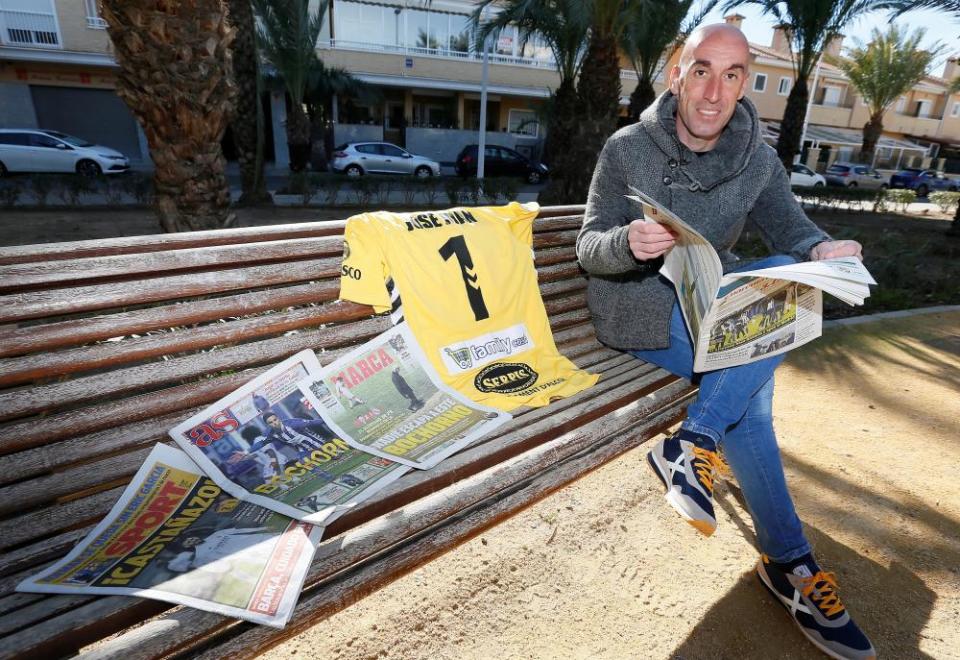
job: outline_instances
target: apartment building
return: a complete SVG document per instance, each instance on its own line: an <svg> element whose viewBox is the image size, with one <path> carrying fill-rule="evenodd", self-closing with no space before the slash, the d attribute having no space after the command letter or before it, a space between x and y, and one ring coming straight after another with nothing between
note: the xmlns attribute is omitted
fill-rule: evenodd
<svg viewBox="0 0 960 660"><path fill-rule="evenodd" d="M318 53L328 66L342 67L366 84L368 91L362 98L335 98L333 113L335 141L385 139L449 164L464 145L478 142L481 93L486 69L487 110L486 143L513 147L536 158L546 131L540 120L544 104L559 82L550 49L537 37L523 41L516 29L506 30L488 44L487 62L468 36L469 18L474 9L474 0L434 0L428 6L419 0L331 0L328 19L317 43ZM95 0L0 0L0 125L53 128L119 149L137 163L150 164L145 136L130 112L114 92L117 68ZM928 77L888 111L877 166L893 166L933 156L951 145L960 148L960 94L946 95L946 83L957 71L957 59L952 59L942 77ZM867 118L867 108L839 70L823 62L816 77L806 136L807 155L825 162L852 155L860 146L860 131ZM748 93L760 111L768 140L774 142L793 78L788 45L781 30L775 32L771 45L751 44L753 60ZM282 168L287 161L284 127L287 100L276 91L265 98L273 161ZM621 74L623 113L637 78L625 60ZM743 18L733 14L725 19L737 25ZM662 92L663 75L655 87ZM839 40L830 47L839 53Z"/></svg>

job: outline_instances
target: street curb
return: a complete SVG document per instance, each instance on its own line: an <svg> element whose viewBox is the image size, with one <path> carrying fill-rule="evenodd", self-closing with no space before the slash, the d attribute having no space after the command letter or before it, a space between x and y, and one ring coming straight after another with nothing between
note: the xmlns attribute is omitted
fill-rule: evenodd
<svg viewBox="0 0 960 660"><path fill-rule="evenodd" d="M919 315L949 312L960 312L960 305L947 305L931 307L880 313L869 315L859 316L841 319L827 320L823 322L823 328L829 328L858 325L872 322L885 320L907 318Z"/></svg>

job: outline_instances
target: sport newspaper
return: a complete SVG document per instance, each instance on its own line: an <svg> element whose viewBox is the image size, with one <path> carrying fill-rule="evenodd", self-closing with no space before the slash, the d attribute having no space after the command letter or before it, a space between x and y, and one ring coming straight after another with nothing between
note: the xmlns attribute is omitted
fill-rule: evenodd
<svg viewBox="0 0 960 660"><path fill-rule="evenodd" d="M335 432L353 447L418 469L429 469L445 458L510 420L509 414L471 401L442 383L406 323L401 323L327 366L319 375L313 375L301 381L300 388L312 406Z"/></svg>
<svg viewBox="0 0 960 660"><path fill-rule="evenodd" d="M794 349L820 336L822 332L822 290L851 305L861 305L870 294L869 284L877 284L860 260L852 257L823 260L724 274L719 257L710 243L695 230L670 211L642 192L632 187L633 194L626 197L642 205L645 221L666 225L676 233L676 244L666 255L660 273L674 284L682 313L695 346L694 372L703 372L752 362Z"/></svg>
<svg viewBox="0 0 960 660"><path fill-rule="evenodd" d="M357 450L346 442L343 435L329 427L297 387L298 381L320 372L321 366L312 350L305 350L285 360L172 429L170 435L215 483L236 497L303 521L324 525L394 481L410 469L394 461Z"/></svg>
<svg viewBox="0 0 960 660"><path fill-rule="evenodd" d="M20 583L16 589L23 592L138 596L206 610L282 629L291 616L323 529L233 498L201 472L185 453L175 448L157 444L110 512L67 556L43 572Z"/></svg>

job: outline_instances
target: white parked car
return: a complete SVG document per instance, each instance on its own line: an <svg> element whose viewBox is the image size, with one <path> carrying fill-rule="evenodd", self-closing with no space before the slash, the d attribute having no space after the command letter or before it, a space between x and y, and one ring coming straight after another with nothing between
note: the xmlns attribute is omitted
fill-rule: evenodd
<svg viewBox="0 0 960 660"><path fill-rule="evenodd" d="M344 173L350 176L359 176L365 174L406 174L421 177L440 176L440 164L433 160L412 154L396 145L384 142L359 142L340 145L334 151L331 166L334 171Z"/></svg>
<svg viewBox="0 0 960 660"><path fill-rule="evenodd" d="M126 171L131 167L128 158L116 150L56 131L33 129L0 129L0 177L9 172L71 172L90 177L102 174L114 174Z"/></svg>
<svg viewBox="0 0 960 660"><path fill-rule="evenodd" d="M792 167L790 178L791 186L805 187L822 186L826 186L826 179L821 175L816 173L806 166L796 162Z"/></svg>

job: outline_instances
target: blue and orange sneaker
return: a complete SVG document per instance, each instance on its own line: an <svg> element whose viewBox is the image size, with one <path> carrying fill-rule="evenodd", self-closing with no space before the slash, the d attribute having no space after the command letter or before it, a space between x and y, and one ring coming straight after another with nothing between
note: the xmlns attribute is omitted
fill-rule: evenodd
<svg viewBox="0 0 960 660"><path fill-rule="evenodd" d="M647 461L666 489L665 499L684 519L706 536L712 535L717 526L713 504L713 483L723 465L717 453L714 439L682 428L671 436L659 441L647 455Z"/></svg>
<svg viewBox="0 0 960 660"><path fill-rule="evenodd" d="M876 651L869 640L848 614L836 593L837 583L834 574L822 571L811 555L808 554L789 564L780 564L770 561L766 555L762 555L757 567L757 573L761 582L787 610L797 623L802 633L818 648L830 657L845 660L870 660L876 658Z"/></svg>

